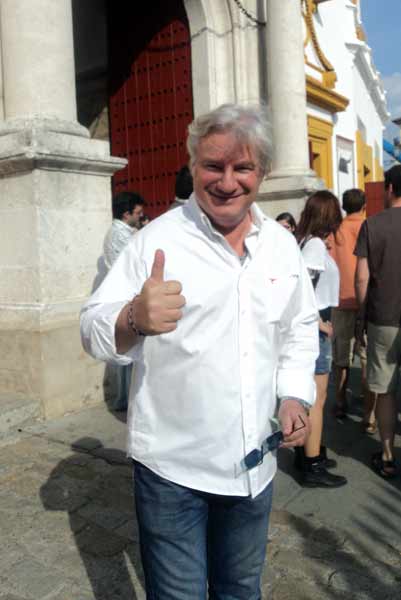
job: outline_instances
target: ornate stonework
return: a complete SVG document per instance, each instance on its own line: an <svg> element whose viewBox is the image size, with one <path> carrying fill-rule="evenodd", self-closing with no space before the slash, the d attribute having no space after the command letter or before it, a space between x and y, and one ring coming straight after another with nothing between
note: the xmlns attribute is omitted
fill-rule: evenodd
<svg viewBox="0 0 401 600"><path fill-rule="evenodd" d="M314 64L305 56L305 61L308 66L320 72L323 85L329 89L333 89L337 80L337 77L333 66L323 51L319 43L313 19L313 14L316 10L316 5L314 0L301 0L303 7L302 11L306 29L306 36L304 42L305 50L309 44L311 44L318 61L318 65Z"/></svg>

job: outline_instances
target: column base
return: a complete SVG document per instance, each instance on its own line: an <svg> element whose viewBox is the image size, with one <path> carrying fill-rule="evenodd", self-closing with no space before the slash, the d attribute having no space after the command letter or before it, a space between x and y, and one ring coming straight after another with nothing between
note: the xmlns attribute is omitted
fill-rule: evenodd
<svg viewBox="0 0 401 600"><path fill-rule="evenodd" d="M81 347L79 329L79 310L91 292L96 275L98 260L102 253L104 236L111 222L111 194L110 175L127 164L125 159L110 157L108 142L48 130L42 127L31 126L21 130L0 134L0 234L3 244L0 259L0 348L2 359L0 366L0 409L12 400L31 405L36 403L40 416L47 418L64 414L103 401L103 380L104 366L88 357Z"/></svg>
<svg viewBox="0 0 401 600"><path fill-rule="evenodd" d="M302 211L306 198L315 191L326 188L323 181L317 177L313 170L301 173L283 175L278 172L269 174L267 178L263 182L260 188L258 196L258 204L265 214L273 218L282 212L291 212L296 220Z"/></svg>
<svg viewBox="0 0 401 600"><path fill-rule="evenodd" d="M21 303L13 306L9 305L3 313L0 323L0 351L3 358L0 370L1 393L0 398L0 412L6 410L11 401L18 406L29 407L30 415L46 419L56 417L104 402L103 381L105 365L93 360L82 350L79 331L79 313L83 300L71 305L53 304L46 306L39 304L29 307ZM26 408L23 414L14 418L26 418Z"/></svg>

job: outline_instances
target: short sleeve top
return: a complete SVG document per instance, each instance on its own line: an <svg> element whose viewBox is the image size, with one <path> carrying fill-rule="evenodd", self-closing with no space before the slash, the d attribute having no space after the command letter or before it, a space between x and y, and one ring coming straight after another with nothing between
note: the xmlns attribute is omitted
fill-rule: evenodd
<svg viewBox="0 0 401 600"><path fill-rule="evenodd" d="M315 292L318 310L322 310L326 308L339 306L339 290L340 280L338 268L334 260L330 255L324 243L320 238L312 237L302 246L302 255L313 280L314 275L320 274L315 290Z"/></svg>
<svg viewBox="0 0 401 600"><path fill-rule="evenodd" d="M392 326L400 327L401 323L401 271L400 267L401 247L401 207L392 207L368 218L361 227L355 250L355 256L363 258L367 258L370 274L367 298L367 319L375 325Z"/></svg>

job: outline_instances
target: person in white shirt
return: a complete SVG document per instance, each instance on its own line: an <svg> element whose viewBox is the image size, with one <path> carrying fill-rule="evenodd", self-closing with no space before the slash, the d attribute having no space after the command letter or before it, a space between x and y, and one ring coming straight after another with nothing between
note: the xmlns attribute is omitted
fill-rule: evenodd
<svg viewBox="0 0 401 600"><path fill-rule="evenodd" d="M133 192L121 192L113 198L112 205L113 221L105 237L103 249L104 249L104 259L108 271L110 269L125 246L130 240L133 234L137 232L140 228L140 220L143 215L144 201L142 196Z"/></svg>
<svg viewBox="0 0 401 600"><path fill-rule="evenodd" d="M331 308L338 306L340 281L338 268L327 247L330 242L330 236L335 235L342 221L341 209L337 197L328 190L320 190L309 197L302 212L296 232L296 236L302 249L302 254L314 285L319 316L319 355L315 367L315 376L317 395L316 402L310 413L312 431L303 449L297 448L295 464L302 472L303 485L311 487L324 487L331 488L343 486L347 481L345 477L331 473L328 469L336 466L336 461L327 457L325 446L321 446L323 425L323 411L327 395L328 381L331 368L331 340L333 333L331 322Z"/></svg>
<svg viewBox="0 0 401 600"><path fill-rule="evenodd" d="M260 598L260 580L265 555L273 478L276 471L275 442L281 438L283 447L302 445L309 434L308 408L314 403L315 388L313 373L318 350L317 310L311 282L294 236L260 211L254 202L271 156L270 130L264 108L228 104L196 118L189 128L188 145L195 190L187 204L163 214L134 236L115 263L105 281L85 305L80 316L83 347L96 358L126 364L135 361L136 375L128 410L128 455L134 459L135 497L147 594L154 600L180 599L205 600L208 589L210 598L247 600ZM274 433L276 413L283 433Z"/></svg>
<svg viewBox="0 0 401 600"><path fill-rule="evenodd" d="M112 208L113 218L112 223L105 237L103 249L103 256L106 274L109 271L117 258L126 245L131 239L134 233L138 232L140 225L140 220L143 214L144 200L142 196L137 193L124 191L116 195L112 201ZM113 402L112 409L118 411L127 411L129 392L132 374L132 364L128 365L115 365L113 369L109 371L109 376L112 381L112 387L115 388L115 395Z"/></svg>

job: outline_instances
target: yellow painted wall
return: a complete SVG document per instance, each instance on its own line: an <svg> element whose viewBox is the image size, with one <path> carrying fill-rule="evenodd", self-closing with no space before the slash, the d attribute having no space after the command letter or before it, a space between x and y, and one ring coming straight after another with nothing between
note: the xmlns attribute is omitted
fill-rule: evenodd
<svg viewBox="0 0 401 600"><path fill-rule="evenodd" d="M366 144L365 146L364 171L364 175L365 183L369 182L374 181L374 174L373 155L373 151L372 147Z"/></svg>
<svg viewBox="0 0 401 600"><path fill-rule="evenodd" d="M312 116L308 116L308 136L313 156L312 159L312 167L319 177L324 180L327 188L333 189L333 169L332 146L333 127L332 123L326 121Z"/></svg>
<svg viewBox="0 0 401 600"><path fill-rule="evenodd" d="M357 129L355 137L356 145L357 169L357 182L358 188L364 190L365 186L364 175L364 151L365 143L362 136L361 132Z"/></svg>
<svg viewBox="0 0 401 600"><path fill-rule="evenodd" d="M365 190L365 183L383 180L383 171L377 159L374 160L373 155L373 148L366 143L361 132L357 130L355 135L357 160L357 172L358 188Z"/></svg>
<svg viewBox="0 0 401 600"><path fill-rule="evenodd" d="M384 181L384 171L379 158L375 157L374 163L375 181Z"/></svg>

